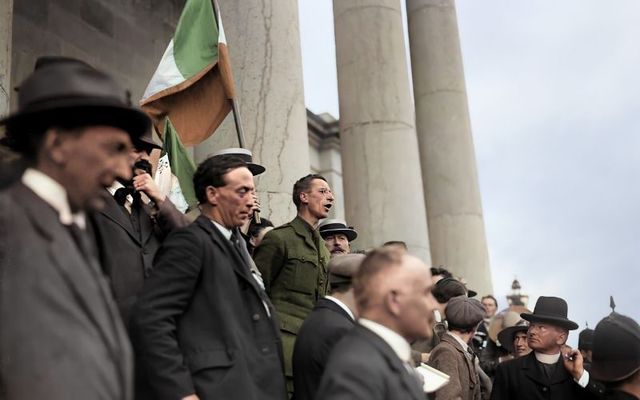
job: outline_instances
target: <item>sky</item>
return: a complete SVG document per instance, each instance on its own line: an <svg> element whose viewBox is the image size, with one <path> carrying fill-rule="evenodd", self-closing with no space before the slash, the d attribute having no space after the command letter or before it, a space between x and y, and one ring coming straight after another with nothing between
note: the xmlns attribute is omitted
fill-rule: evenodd
<svg viewBox="0 0 640 400"><path fill-rule="evenodd" d="M617 311L640 321L640 179L640 45L639 2L635 0L608 2L589 0L537 1L459 0L456 4L472 130L475 146L494 290L502 309L513 278L517 278L531 298L529 308L533 309L537 296L560 296L568 301L570 318L584 328L586 321L592 329L609 311L609 295L614 295ZM316 113L328 112L339 118L332 8L331 0L300 0L299 6L306 107ZM570 343L575 345L578 337L570 334Z"/></svg>

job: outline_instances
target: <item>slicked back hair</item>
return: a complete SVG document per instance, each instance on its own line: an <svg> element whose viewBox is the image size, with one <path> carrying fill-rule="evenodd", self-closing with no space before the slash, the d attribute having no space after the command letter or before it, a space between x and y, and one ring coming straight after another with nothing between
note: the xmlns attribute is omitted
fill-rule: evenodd
<svg viewBox="0 0 640 400"><path fill-rule="evenodd" d="M208 158L199 164L193 178L194 190L199 203L204 205L207 201L206 188L210 186L215 187L221 187L226 185L224 177L227 173L234 169L248 166L246 162L240 158L234 155L216 155Z"/></svg>
<svg viewBox="0 0 640 400"><path fill-rule="evenodd" d="M328 181L321 175L317 174L309 174L296 181L293 187L293 191L292 198L297 210L299 210L301 205L300 194L306 192L310 190L312 181L316 179L320 179L326 182Z"/></svg>
<svg viewBox="0 0 640 400"><path fill-rule="evenodd" d="M361 266L353 279L354 296L359 310L363 311L369 308L372 295L376 285L372 284L375 278L383 272L391 268L401 265L403 255L397 250L381 247L369 251L363 260Z"/></svg>

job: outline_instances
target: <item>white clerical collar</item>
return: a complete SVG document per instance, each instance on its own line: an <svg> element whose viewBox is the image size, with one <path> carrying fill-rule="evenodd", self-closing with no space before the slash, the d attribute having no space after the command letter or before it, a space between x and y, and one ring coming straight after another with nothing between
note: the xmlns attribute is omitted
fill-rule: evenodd
<svg viewBox="0 0 640 400"><path fill-rule="evenodd" d="M23 184L33 191L37 195L57 211L60 222L64 225L70 225L74 223L82 229L86 228L85 212L72 213L68 200L67 192L62 185L47 175L33 168L28 168L24 173L21 179Z"/></svg>
<svg viewBox="0 0 640 400"><path fill-rule="evenodd" d="M349 315L351 319L355 321L355 317L353 313L349 308L348 306L338 299L332 296L328 295L325 298L335 303L339 306Z"/></svg>
<svg viewBox="0 0 640 400"><path fill-rule="evenodd" d="M463 341L455 332L449 331L448 330L447 334L454 338L462 347L466 352L468 348L468 344Z"/></svg>
<svg viewBox="0 0 640 400"><path fill-rule="evenodd" d="M536 359L540 362L544 364L556 364L560 356L560 353L554 354L544 354L536 352L534 352Z"/></svg>
<svg viewBox="0 0 640 400"><path fill-rule="evenodd" d="M230 240L231 239L232 231L212 219L210 219L211 221L214 225L223 235L227 240Z"/></svg>
<svg viewBox="0 0 640 400"><path fill-rule="evenodd" d="M393 350L400 359L404 362L410 362L411 358L411 348L409 343L400 335L387 327L368 319L360 318L358 321L360 325L365 327L372 331L384 340Z"/></svg>

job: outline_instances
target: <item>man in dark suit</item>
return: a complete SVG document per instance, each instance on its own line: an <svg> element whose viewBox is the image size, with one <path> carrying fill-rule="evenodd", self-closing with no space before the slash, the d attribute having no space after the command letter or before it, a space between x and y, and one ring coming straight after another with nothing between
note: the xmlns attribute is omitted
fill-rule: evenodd
<svg viewBox="0 0 640 400"><path fill-rule="evenodd" d="M319 300L315 307L303 323L294 347L293 360L294 396L296 400L310 400L314 398L332 348L346 333L354 327L357 314L355 299L353 295L352 278L357 272L364 257L364 254L346 254L332 258L328 266L331 289L331 294Z"/></svg>
<svg viewBox="0 0 640 400"><path fill-rule="evenodd" d="M84 229L86 210L103 204L102 192L119 176L127 179L131 173L129 157L131 141L150 128L150 122L144 114L130 107L127 94L110 77L77 60L62 58L38 59L35 72L20 86L18 112L1 121L6 126L8 144L25 158L29 165L20 179L0 194L0 398L5 400L32 399L95 399L126 400L132 398L132 362L129 344L110 292Z"/></svg>
<svg viewBox="0 0 640 400"><path fill-rule="evenodd" d="M153 149L162 149L153 141L150 131L134 142L132 154L135 160L132 180L120 180L108 189L110 196L106 196L106 205L100 210L89 214L89 219L94 233L101 265L104 272L109 278L112 291L124 323L128 327L130 312L145 279L151 271L153 258L165 236L173 230L188 224L186 217L176 208L168 197L159 190L152 177L149 156Z"/></svg>
<svg viewBox="0 0 640 400"><path fill-rule="evenodd" d="M354 281L354 292L360 316L358 323L333 349L326 367L316 398L320 400L365 400L403 399L424 400L425 396L419 379L412 365L409 341L429 336L432 331L432 309L435 305L430 292L431 280L429 269L421 260L391 249L373 249L364 259Z"/></svg>
<svg viewBox="0 0 640 400"><path fill-rule="evenodd" d="M194 186L202 213L194 223L174 231L166 238L156 256L152 273L146 281L133 311L131 329L133 344L145 378L153 389L156 400L204 399L282 400L286 398L281 342L274 310L265 293L251 273L249 256L238 229L249 216L253 206L254 183L252 174L243 160L234 156L226 155L207 159L201 163L194 176Z"/></svg>
<svg viewBox="0 0 640 400"><path fill-rule="evenodd" d="M499 364L496 372L491 399L495 400L510 399L528 400L547 399L556 400L588 399L594 396L595 387L589 381L589 374L583 367L583 359L578 349L563 353L562 349L566 342L569 330L576 330L578 325L574 322L567 319L567 304L563 299L555 297L540 297L535 306L533 314L522 313L521 317L530 322L527 335L529 347L533 350L529 355Z"/></svg>

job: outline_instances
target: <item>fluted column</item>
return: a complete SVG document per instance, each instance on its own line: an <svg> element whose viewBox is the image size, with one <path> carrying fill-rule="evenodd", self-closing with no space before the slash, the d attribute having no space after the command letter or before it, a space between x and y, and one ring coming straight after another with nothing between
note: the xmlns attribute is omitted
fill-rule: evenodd
<svg viewBox="0 0 640 400"><path fill-rule="evenodd" d="M13 0L2 0L0 3L0 117L9 113L9 97L11 92L10 87L11 65L12 22L13 18Z"/></svg>
<svg viewBox="0 0 640 400"><path fill-rule="evenodd" d="M295 211L291 196L292 188L295 181L309 172L309 150L303 88L301 52L297 0L220 0L221 12L235 79L240 110L244 124L247 146L253 152L254 160L267 168L267 172L256 179L262 206L262 214L278 225L294 217ZM238 146L231 114L211 139L196 147L194 154L196 161L201 161L217 149Z"/></svg>
<svg viewBox="0 0 640 400"><path fill-rule="evenodd" d="M388 240L403 240L408 244L410 251L425 260L430 259L422 183L403 34L400 0L333 0L334 13L341 138L346 220L359 231L358 243L361 248L377 246Z"/></svg>
<svg viewBox="0 0 640 400"><path fill-rule="evenodd" d="M444 265L455 274L466 278L470 286L481 294L492 293L491 277L473 142L471 131L455 5L453 0L406 0L418 139L419 143L433 265Z"/></svg>

